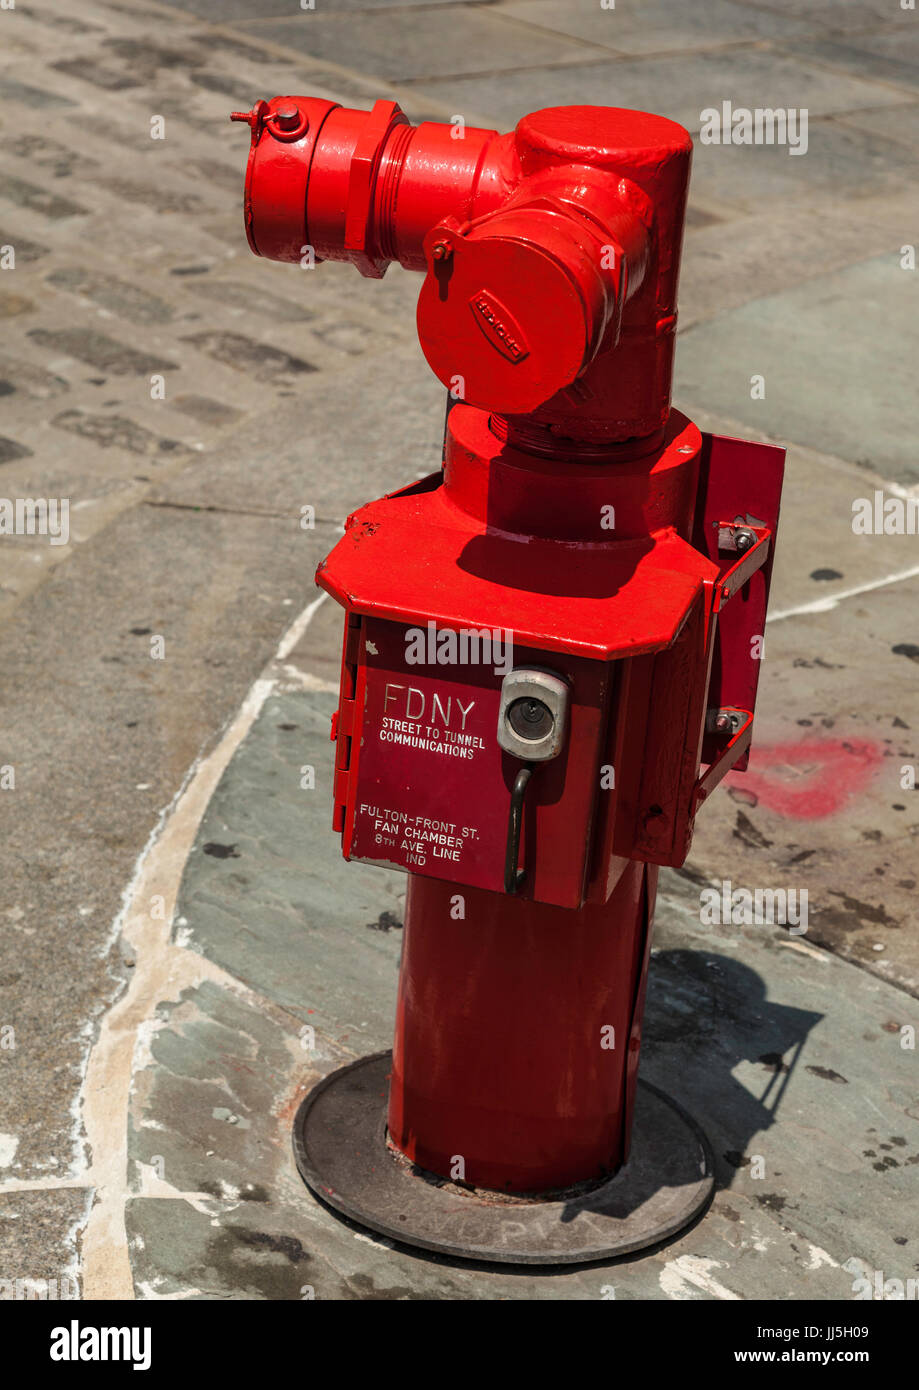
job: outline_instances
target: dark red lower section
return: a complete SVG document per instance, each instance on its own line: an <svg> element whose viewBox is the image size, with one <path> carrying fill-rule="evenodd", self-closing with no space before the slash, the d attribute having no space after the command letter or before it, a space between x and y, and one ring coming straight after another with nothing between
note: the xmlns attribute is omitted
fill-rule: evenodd
<svg viewBox="0 0 919 1390"><path fill-rule="evenodd" d="M482 1187L515 1192L541 1191L601 1177L615 1170L627 1156L649 940L657 871L644 863L629 860L608 902L572 910L410 875L389 1106L389 1132L401 1152L425 1169Z"/></svg>

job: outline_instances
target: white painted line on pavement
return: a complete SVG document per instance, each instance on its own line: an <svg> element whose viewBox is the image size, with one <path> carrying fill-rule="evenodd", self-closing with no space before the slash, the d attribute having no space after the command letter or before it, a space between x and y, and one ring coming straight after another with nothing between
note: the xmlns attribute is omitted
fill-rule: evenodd
<svg viewBox="0 0 919 1390"><path fill-rule="evenodd" d="M837 607L839 603L849 598L865 593L876 590L919 576L919 566L914 566L907 570L845 590L839 591L831 595L792 608L769 614L766 622L774 622L801 615L831 611Z"/></svg>

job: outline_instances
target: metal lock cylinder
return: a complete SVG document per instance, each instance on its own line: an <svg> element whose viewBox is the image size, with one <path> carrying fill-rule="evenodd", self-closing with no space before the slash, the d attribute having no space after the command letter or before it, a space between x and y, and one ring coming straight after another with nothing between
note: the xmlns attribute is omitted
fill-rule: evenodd
<svg viewBox="0 0 919 1390"><path fill-rule="evenodd" d="M515 669L505 677L501 687L497 731L498 744L506 753L529 762L542 762L556 757L562 750L567 729L569 698L569 685L555 673L539 668Z"/></svg>

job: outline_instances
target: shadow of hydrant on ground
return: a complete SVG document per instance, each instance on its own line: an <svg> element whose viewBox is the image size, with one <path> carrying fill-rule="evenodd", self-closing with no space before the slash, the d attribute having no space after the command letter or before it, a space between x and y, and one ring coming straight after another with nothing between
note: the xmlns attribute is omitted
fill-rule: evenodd
<svg viewBox="0 0 919 1390"><path fill-rule="evenodd" d="M749 1148L754 1137L774 1124L811 1029L823 1018L823 1014L767 999L764 980L754 969L735 958L709 950L663 950L652 956L643 1033L641 1077L660 1086L690 1112L706 1133L715 1151L717 1188L731 1187L738 1170L749 1166L754 1157ZM734 1077L733 1071L743 1061L761 1065L763 1081L754 1092Z"/></svg>
<svg viewBox="0 0 919 1390"><path fill-rule="evenodd" d="M647 1240L629 1244L629 1232L655 1211L664 1244L686 1226L685 1220L668 1222L669 1205L694 1188L703 1174L714 1175L714 1190L730 1187L742 1169L752 1178L765 1176L765 1159L755 1151L754 1137L773 1124L811 1028L822 1019L823 1014L767 1000L763 978L738 959L706 950L665 949L652 956L642 1039L642 1056L630 1157L613 1182L566 1198L559 1219L564 1224L585 1220L596 1229L606 1221L617 1224L623 1258L647 1248ZM763 1081L750 1090L732 1074L745 1061L761 1066ZM683 1116L683 1123L667 1124L673 1117L673 1101Z"/></svg>

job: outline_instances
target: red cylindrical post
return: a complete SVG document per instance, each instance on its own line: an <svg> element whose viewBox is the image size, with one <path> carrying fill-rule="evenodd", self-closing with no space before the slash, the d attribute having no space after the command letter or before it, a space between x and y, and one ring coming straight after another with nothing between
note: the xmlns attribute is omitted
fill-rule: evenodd
<svg viewBox="0 0 919 1390"><path fill-rule="evenodd" d="M458 1177L474 1186L523 1193L562 1188L610 1175L625 1157L629 1054L638 1050L636 1009L646 959L647 931L656 873L644 864L629 860L609 901L570 910L412 875L409 879L388 1118L390 1138L410 1160L444 1177Z"/></svg>

